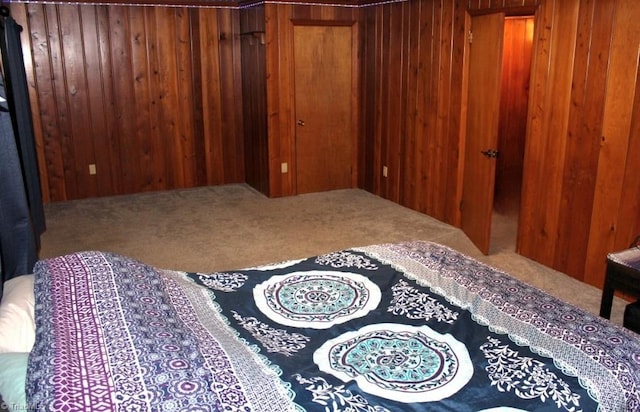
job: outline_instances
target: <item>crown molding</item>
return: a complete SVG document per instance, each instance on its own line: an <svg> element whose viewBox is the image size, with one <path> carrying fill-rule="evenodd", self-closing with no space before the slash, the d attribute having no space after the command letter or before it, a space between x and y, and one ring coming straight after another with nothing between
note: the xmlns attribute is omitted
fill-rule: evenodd
<svg viewBox="0 0 640 412"><path fill-rule="evenodd" d="M137 0L131 1L113 0L18 0L2 1L2 4L9 6L12 3L56 4L89 5L99 5L138 6L192 7L201 8L231 8L235 9L256 7L268 4L300 5L334 7L344 7L359 8L392 3L404 2L409 0L310 0L303 1L299 0L166 0L162 1L158 0Z"/></svg>
<svg viewBox="0 0 640 412"><path fill-rule="evenodd" d="M352 7L356 8L373 6L383 4L403 2L410 1L408 0L356 0L352 1L344 0L309 0L305 1L297 0L257 0L259 1L251 0L238 0L238 6L244 8L267 4L280 4L301 5L339 7Z"/></svg>

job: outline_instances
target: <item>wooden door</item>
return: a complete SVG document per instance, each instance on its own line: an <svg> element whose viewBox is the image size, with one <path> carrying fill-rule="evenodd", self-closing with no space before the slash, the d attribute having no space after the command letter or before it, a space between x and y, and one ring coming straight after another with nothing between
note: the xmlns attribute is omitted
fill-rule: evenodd
<svg viewBox="0 0 640 412"><path fill-rule="evenodd" d="M474 244L485 254L489 253L495 181L496 159L492 151L497 151L502 63L502 51L505 15L500 13L473 17L471 21L471 31L472 35L470 44L467 107L466 142L465 146L461 222L462 229Z"/></svg>
<svg viewBox="0 0 640 412"><path fill-rule="evenodd" d="M294 25L295 113L296 127L295 146L296 192L300 194L353 187L354 145L355 140L352 131L352 76L353 40L352 26L322 26Z"/></svg>

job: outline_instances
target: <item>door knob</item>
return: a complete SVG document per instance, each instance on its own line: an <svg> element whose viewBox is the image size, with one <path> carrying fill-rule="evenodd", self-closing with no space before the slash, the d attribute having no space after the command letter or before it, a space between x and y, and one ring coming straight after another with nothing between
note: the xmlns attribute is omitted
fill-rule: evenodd
<svg viewBox="0 0 640 412"><path fill-rule="evenodd" d="M489 158L497 158L499 153L497 150L492 149L488 149L488 150L481 151L482 154Z"/></svg>
<svg viewBox="0 0 640 412"><path fill-rule="evenodd" d="M297 123L297 125L302 126L306 125L305 124L304 120L298 120Z"/></svg>

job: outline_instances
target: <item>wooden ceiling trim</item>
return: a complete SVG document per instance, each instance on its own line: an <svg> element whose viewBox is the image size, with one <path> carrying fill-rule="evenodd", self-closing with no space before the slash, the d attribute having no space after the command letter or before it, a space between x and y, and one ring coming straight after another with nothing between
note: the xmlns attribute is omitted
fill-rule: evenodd
<svg viewBox="0 0 640 412"><path fill-rule="evenodd" d="M56 5L66 5L109 6L125 6L138 7L142 6L157 7L182 7L205 8L226 8L237 9L239 6L237 1L213 0L215 1L204 0L200 1L196 0L172 0L168 1L150 0L137 0L133 1L111 0L88 0L76 1L62 0L58 1L40 0L22 0L18 1L13 1L14 3Z"/></svg>
<svg viewBox="0 0 640 412"><path fill-rule="evenodd" d="M45 0L26 0L14 2L19 3L50 4L91 5L145 6L180 7L213 8L249 8L267 4L303 5L333 7L351 7L358 8L367 7L385 4L404 2L409 0L357 0L353 1L343 0L309 0L305 1L289 0L274 1L262 0L258 1L252 0L151 0L137 0L133 1L113 0L84 0L80 1L70 0L61 0L57 1Z"/></svg>
<svg viewBox="0 0 640 412"><path fill-rule="evenodd" d="M405 2L410 0L358 0L354 1L336 0L309 0L305 1L297 0L278 0L250 1L239 0L239 5L244 7L244 4L250 4L251 6L265 4L304 5L323 6L334 7L366 7L379 5Z"/></svg>

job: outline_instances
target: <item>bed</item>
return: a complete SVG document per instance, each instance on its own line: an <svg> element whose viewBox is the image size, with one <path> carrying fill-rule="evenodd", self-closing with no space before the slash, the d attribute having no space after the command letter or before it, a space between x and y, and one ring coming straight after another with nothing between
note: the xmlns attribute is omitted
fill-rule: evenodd
<svg viewBox="0 0 640 412"><path fill-rule="evenodd" d="M21 287L32 297L10 298L13 287L6 289L2 304L13 298L14 312L27 312L4 338L19 345L0 355L0 389L5 405L15 409L117 411L591 411L640 411L640 336L561 301L498 270L447 247L431 242L418 241L368 246L240 270L210 273L192 273L155 268L128 257L106 252L87 251L40 261ZM23 328L32 316L36 326ZM9 334L24 333L20 338L7 338ZM32 301L19 308L21 300Z"/></svg>

